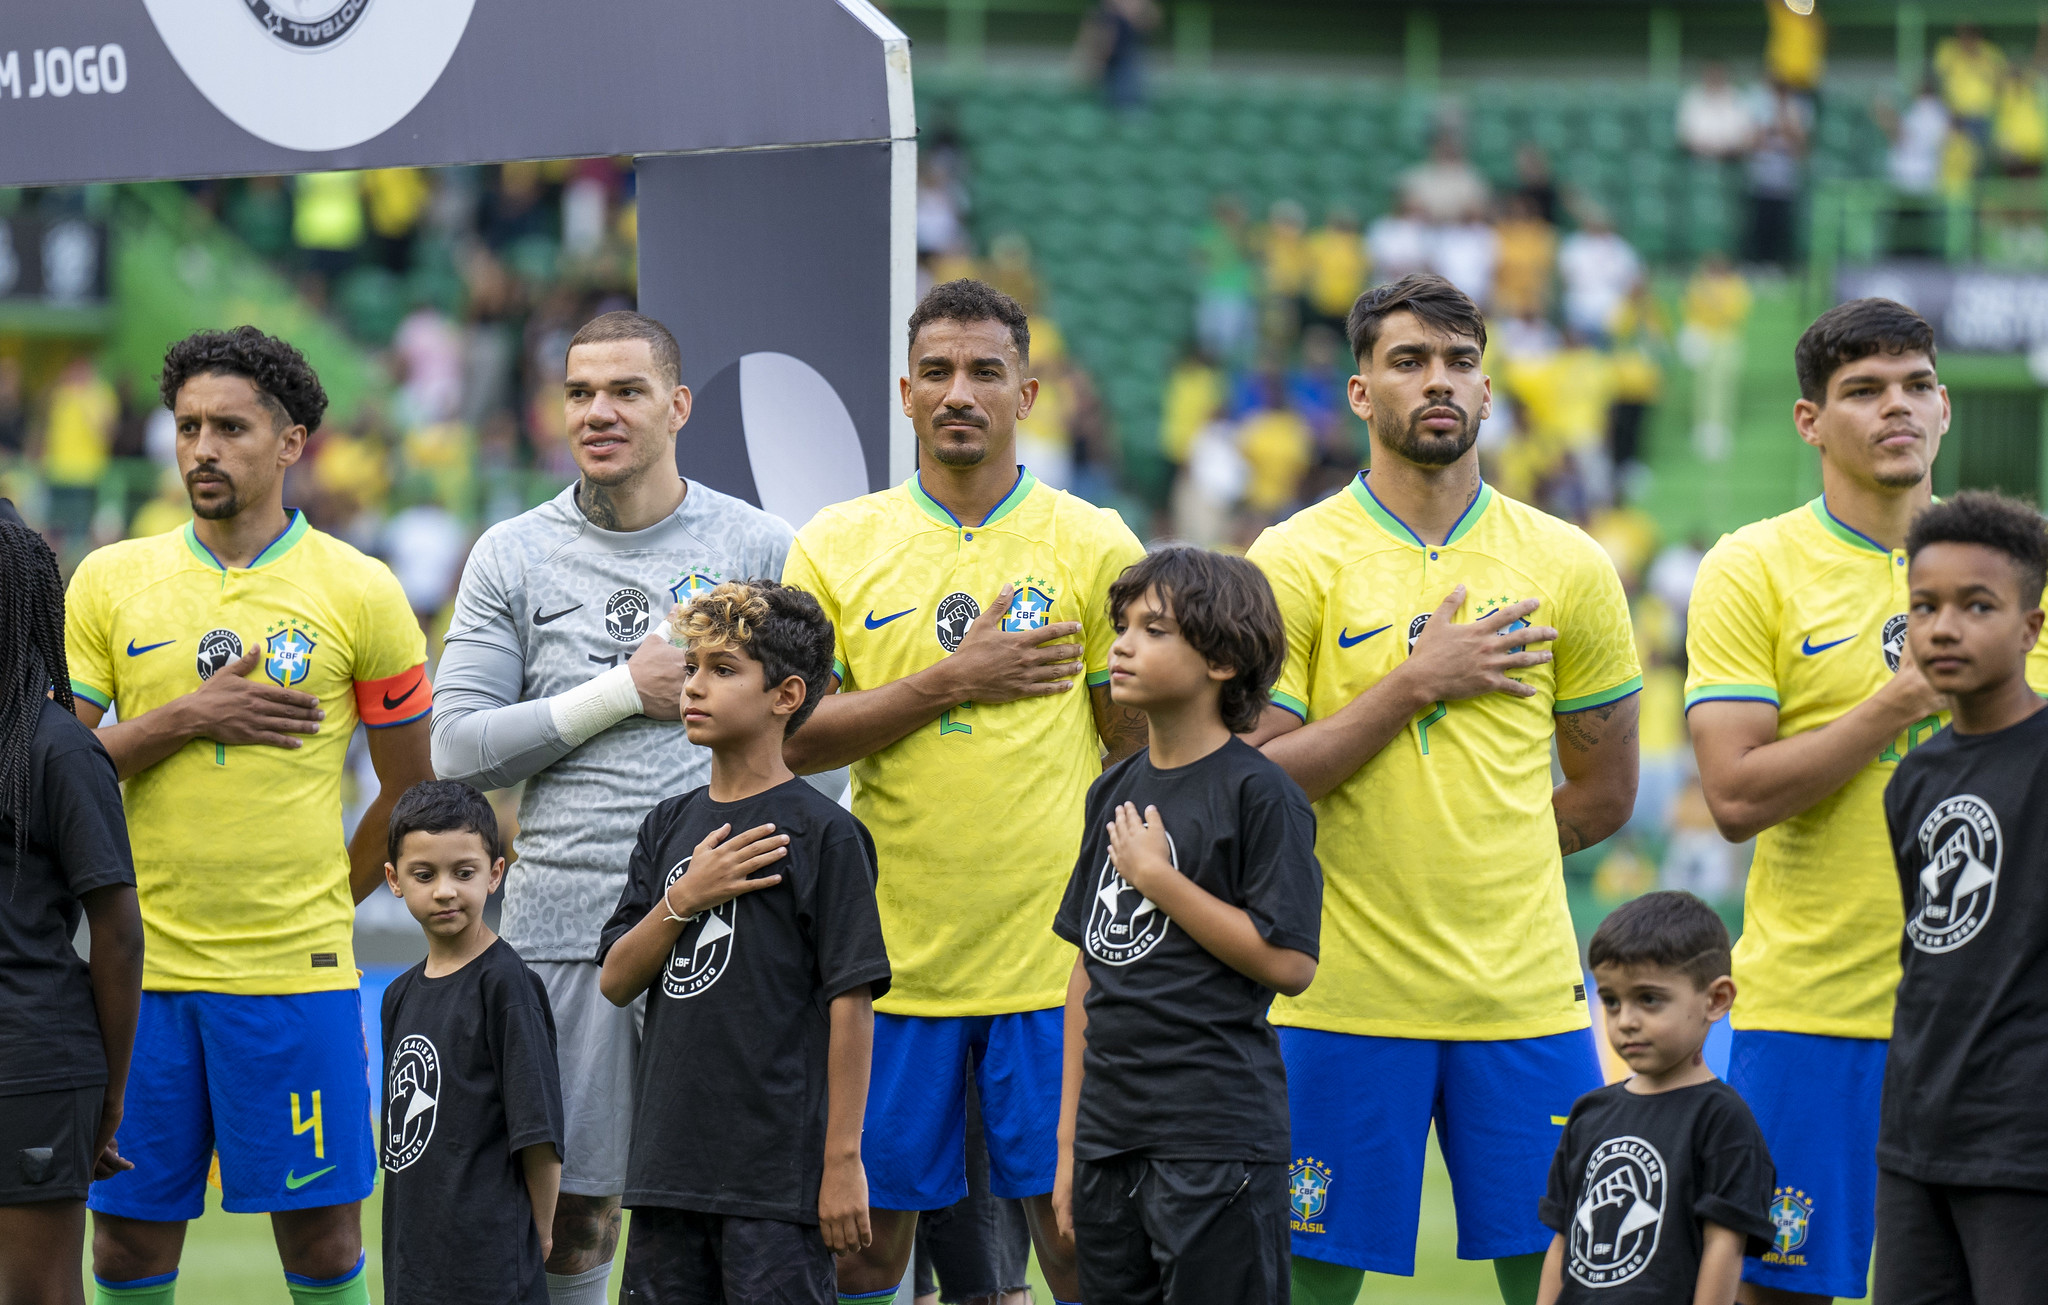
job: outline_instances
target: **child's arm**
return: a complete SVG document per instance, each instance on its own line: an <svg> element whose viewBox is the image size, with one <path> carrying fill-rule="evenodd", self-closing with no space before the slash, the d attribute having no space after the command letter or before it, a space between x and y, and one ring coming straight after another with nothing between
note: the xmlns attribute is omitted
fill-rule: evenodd
<svg viewBox="0 0 2048 1305"><path fill-rule="evenodd" d="M1314 956L1267 942L1246 910L1223 902L1175 869L1166 833L1155 807L1148 807L1142 819L1132 802L1120 805L1109 828L1110 857L1126 881L1141 892L1202 947L1235 970L1282 994L1295 997L1309 986L1318 967Z"/></svg>
<svg viewBox="0 0 2048 1305"><path fill-rule="evenodd" d="M823 1176L818 1201L820 1232L827 1248L835 1254L850 1254L866 1248L872 1243L868 1189L861 1157L861 1136L870 1075L873 1023L872 997L869 985L862 984L833 998L829 1007L830 1028L828 1058L828 1113Z"/></svg>
<svg viewBox="0 0 2048 1305"><path fill-rule="evenodd" d="M523 1148L519 1153L533 1216L541 1247L541 1256L544 1262L552 1253L552 1230L559 1189L562 1163L554 1144L542 1142Z"/></svg>
<svg viewBox="0 0 2048 1305"><path fill-rule="evenodd" d="M1742 1264L1745 1239L1744 1234L1710 1220L1702 1221L1702 1252L1693 1305L1731 1305L1735 1302Z"/></svg>
<svg viewBox="0 0 2048 1305"><path fill-rule="evenodd" d="M143 962L143 931L136 890L131 884L115 884L87 891L81 899L89 923L91 954L89 974L108 1074L94 1152L94 1179L102 1180L134 1166L117 1153L114 1138L123 1115L125 1091L138 1019Z"/></svg>
<svg viewBox="0 0 2048 1305"><path fill-rule="evenodd" d="M1539 1282L1536 1305L1554 1305L1561 1294L1563 1285L1563 1265L1565 1253L1565 1240L1562 1234L1554 1234L1552 1242L1546 1252Z"/></svg>
<svg viewBox="0 0 2048 1305"><path fill-rule="evenodd" d="M1082 957L1077 955L1069 980L1065 1004L1061 1103L1057 1133L1057 1157L1053 1202L1057 1231L1070 1243L1073 1239L1073 1154L1078 1112L1078 1099L1084 1077L1084 1052L1088 1020L1083 1001L1092 987Z"/></svg>
<svg viewBox="0 0 2048 1305"><path fill-rule="evenodd" d="M786 856L788 837L776 833L773 825L759 826L727 839L729 824L712 831L695 848L685 875L667 888L653 909L611 947L601 967L600 990L614 1005L625 1006L644 992L661 970L689 917L743 894L780 884L780 874L749 880L748 875Z"/></svg>

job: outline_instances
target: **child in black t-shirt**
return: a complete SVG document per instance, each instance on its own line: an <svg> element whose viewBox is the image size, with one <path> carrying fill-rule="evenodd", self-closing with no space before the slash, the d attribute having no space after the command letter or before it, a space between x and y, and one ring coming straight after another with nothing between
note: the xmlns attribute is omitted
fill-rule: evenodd
<svg viewBox="0 0 2048 1305"><path fill-rule="evenodd" d="M1109 768L1089 790L1082 849L1053 929L1081 949L1069 983L1055 1211L1076 1242L1081 1289L1088 1305L1285 1302L1289 1287L1287 1085L1278 1040L1265 1015L1275 991L1300 994L1316 973L1322 878L1314 852L1314 816L1304 795L1279 767L1233 734L1256 723L1286 656L1283 621L1264 575L1245 560L1185 547L1150 554L1111 585L1108 603L1117 638L1110 652L1111 698L1148 718L1150 747Z"/></svg>
<svg viewBox="0 0 2048 1305"><path fill-rule="evenodd" d="M1687 892L1649 893L1617 909L1597 929L1587 948L1612 1047L1635 1072L1631 1078L1586 1094L1574 1103L1555 1157L1538 1217L1556 1232L1543 1264L1538 1305L1668 1305L1673 1302L1733 1305L1744 1256L1767 1249L1774 1230L1768 1213L1775 1172L1760 1130L1740 1096L1705 1067L1703 1049L1709 1026L1731 1008L1735 994L1727 929L1711 907Z"/></svg>
<svg viewBox="0 0 2048 1305"><path fill-rule="evenodd" d="M1967 491L1924 511L1909 530L1907 641L1912 660L1935 689L1951 696L1952 725L1906 755L1889 782L1884 803L1906 915L1894 1028L1888 1049L1878 1137L1877 1301L2040 1301L2048 1232L2048 849L2048 710L2027 677L2027 663L2041 633L2048 540L2042 517L2025 503Z"/></svg>
<svg viewBox="0 0 2048 1305"><path fill-rule="evenodd" d="M506 871L494 814L481 793L457 781L416 783L397 800L389 824L386 880L427 934L428 957L389 985L382 1003L385 1090L381 1156L386 1175L382 1214L385 1300L391 1305L547 1305L545 1270L559 1185L564 1124L553 1017L542 982L482 920L483 907Z"/></svg>
<svg viewBox="0 0 2048 1305"><path fill-rule="evenodd" d="M872 998L886 992L891 977L875 903L874 845L859 821L786 768L782 746L827 690L832 672L833 627L811 595L762 580L721 585L699 596L675 619L689 651L681 707L688 738L712 751L710 784L657 805L642 826L617 909L601 933L601 991L621 1006L648 992L624 1204L633 1210L621 1300L636 1305L705 1300L833 1305L837 1298L834 1254L859 1250L872 1240L860 1143L872 1042Z"/></svg>

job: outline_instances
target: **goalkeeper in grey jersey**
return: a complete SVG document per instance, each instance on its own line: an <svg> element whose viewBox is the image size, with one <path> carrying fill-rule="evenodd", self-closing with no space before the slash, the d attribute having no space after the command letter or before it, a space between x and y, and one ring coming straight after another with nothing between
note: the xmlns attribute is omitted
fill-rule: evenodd
<svg viewBox="0 0 2048 1305"><path fill-rule="evenodd" d="M566 385L568 438L581 478L554 500L486 531L467 562L437 675L432 751L436 773L490 789L527 781L519 811L518 860L506 878L500 933L544 980L558 1029L567 1142L547 1282L552 1305L597 1305L605 1300L624 1187L641 1008L616 1008L597 991L600 929L616 905L640 822L656 802L707 783L710 754L688 742L678 717L685 653L654 635L672 605L723 581L779 577L793 532L781 519L677 475L674 444L691 407L674 338L660 323L636 313L614 311L583 326L569 345Z"/></svg>

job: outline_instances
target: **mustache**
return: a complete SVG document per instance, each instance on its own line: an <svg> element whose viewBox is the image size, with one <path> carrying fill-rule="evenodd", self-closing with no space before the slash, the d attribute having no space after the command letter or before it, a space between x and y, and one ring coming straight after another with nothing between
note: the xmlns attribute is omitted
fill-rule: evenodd
<svg viewBox="0 0 2048 1305"><path fill-rule="evenodd" d="M1454 413L1462 424L1469 420L1468 412L1455 402L1447 400L1423 404L1412 411L1410 417L1411 430L1418 426L1426 413L1440 409L1444 409Z"/></svg>
<svg viewBox="0 0 2048 1305"><path fill-rule="evenodd" d="M232 489L234 485L232 477L222 469L211 465L202 465L195 467L183 477L184 481L188 489L194 485L197 477L203 474L215 478Z"/></svg>
<svg viewBox="0 0 2048 1305"><path fill-rule="evenodd" d="M934 415L933 422L935 426L941 423L953 423L970 425L979 428L986 428L988 424L987 419L969 410L943 409Z"/></svg>

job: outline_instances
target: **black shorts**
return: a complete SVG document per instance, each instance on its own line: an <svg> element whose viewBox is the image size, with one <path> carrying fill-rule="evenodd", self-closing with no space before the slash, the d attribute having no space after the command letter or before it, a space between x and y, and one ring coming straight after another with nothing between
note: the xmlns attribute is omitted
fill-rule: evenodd
<svg viewBox="0 0 2048 1305"><path fill-rule="evenodd" d="M59 1200L84 1200L92 1178L94 1148L104 1097L104 1085L0 1097L0 1206Z"/></svg>
<svg viewBox="0 0 2048 1305"><path fill-rule="evenodd" d="M2048 1244L2048 1191L1927 1184L1885 1170L1878 1174L1873 1305L2033 1305L2043 1299L2043 1247Z"/></svg>
<svg viewBox="0 0 2048 1305"><path fill-rule="evenodd" d="M1076 1160L1073 1211L1082 1297L1091 1305L1288 1305L1290 1281L1288 1198L1284 1165L1276 1163L1153 1159L1141 1156L1121 1156L1099 1161Z"/></svg>
<svg viewBox="0 0 2048 1305"><path fill-rule="evenodd" d="M620 1305L837 1305L836 1264L817 1226L657 1207L633 1207L623 1274Z"/></svg>

